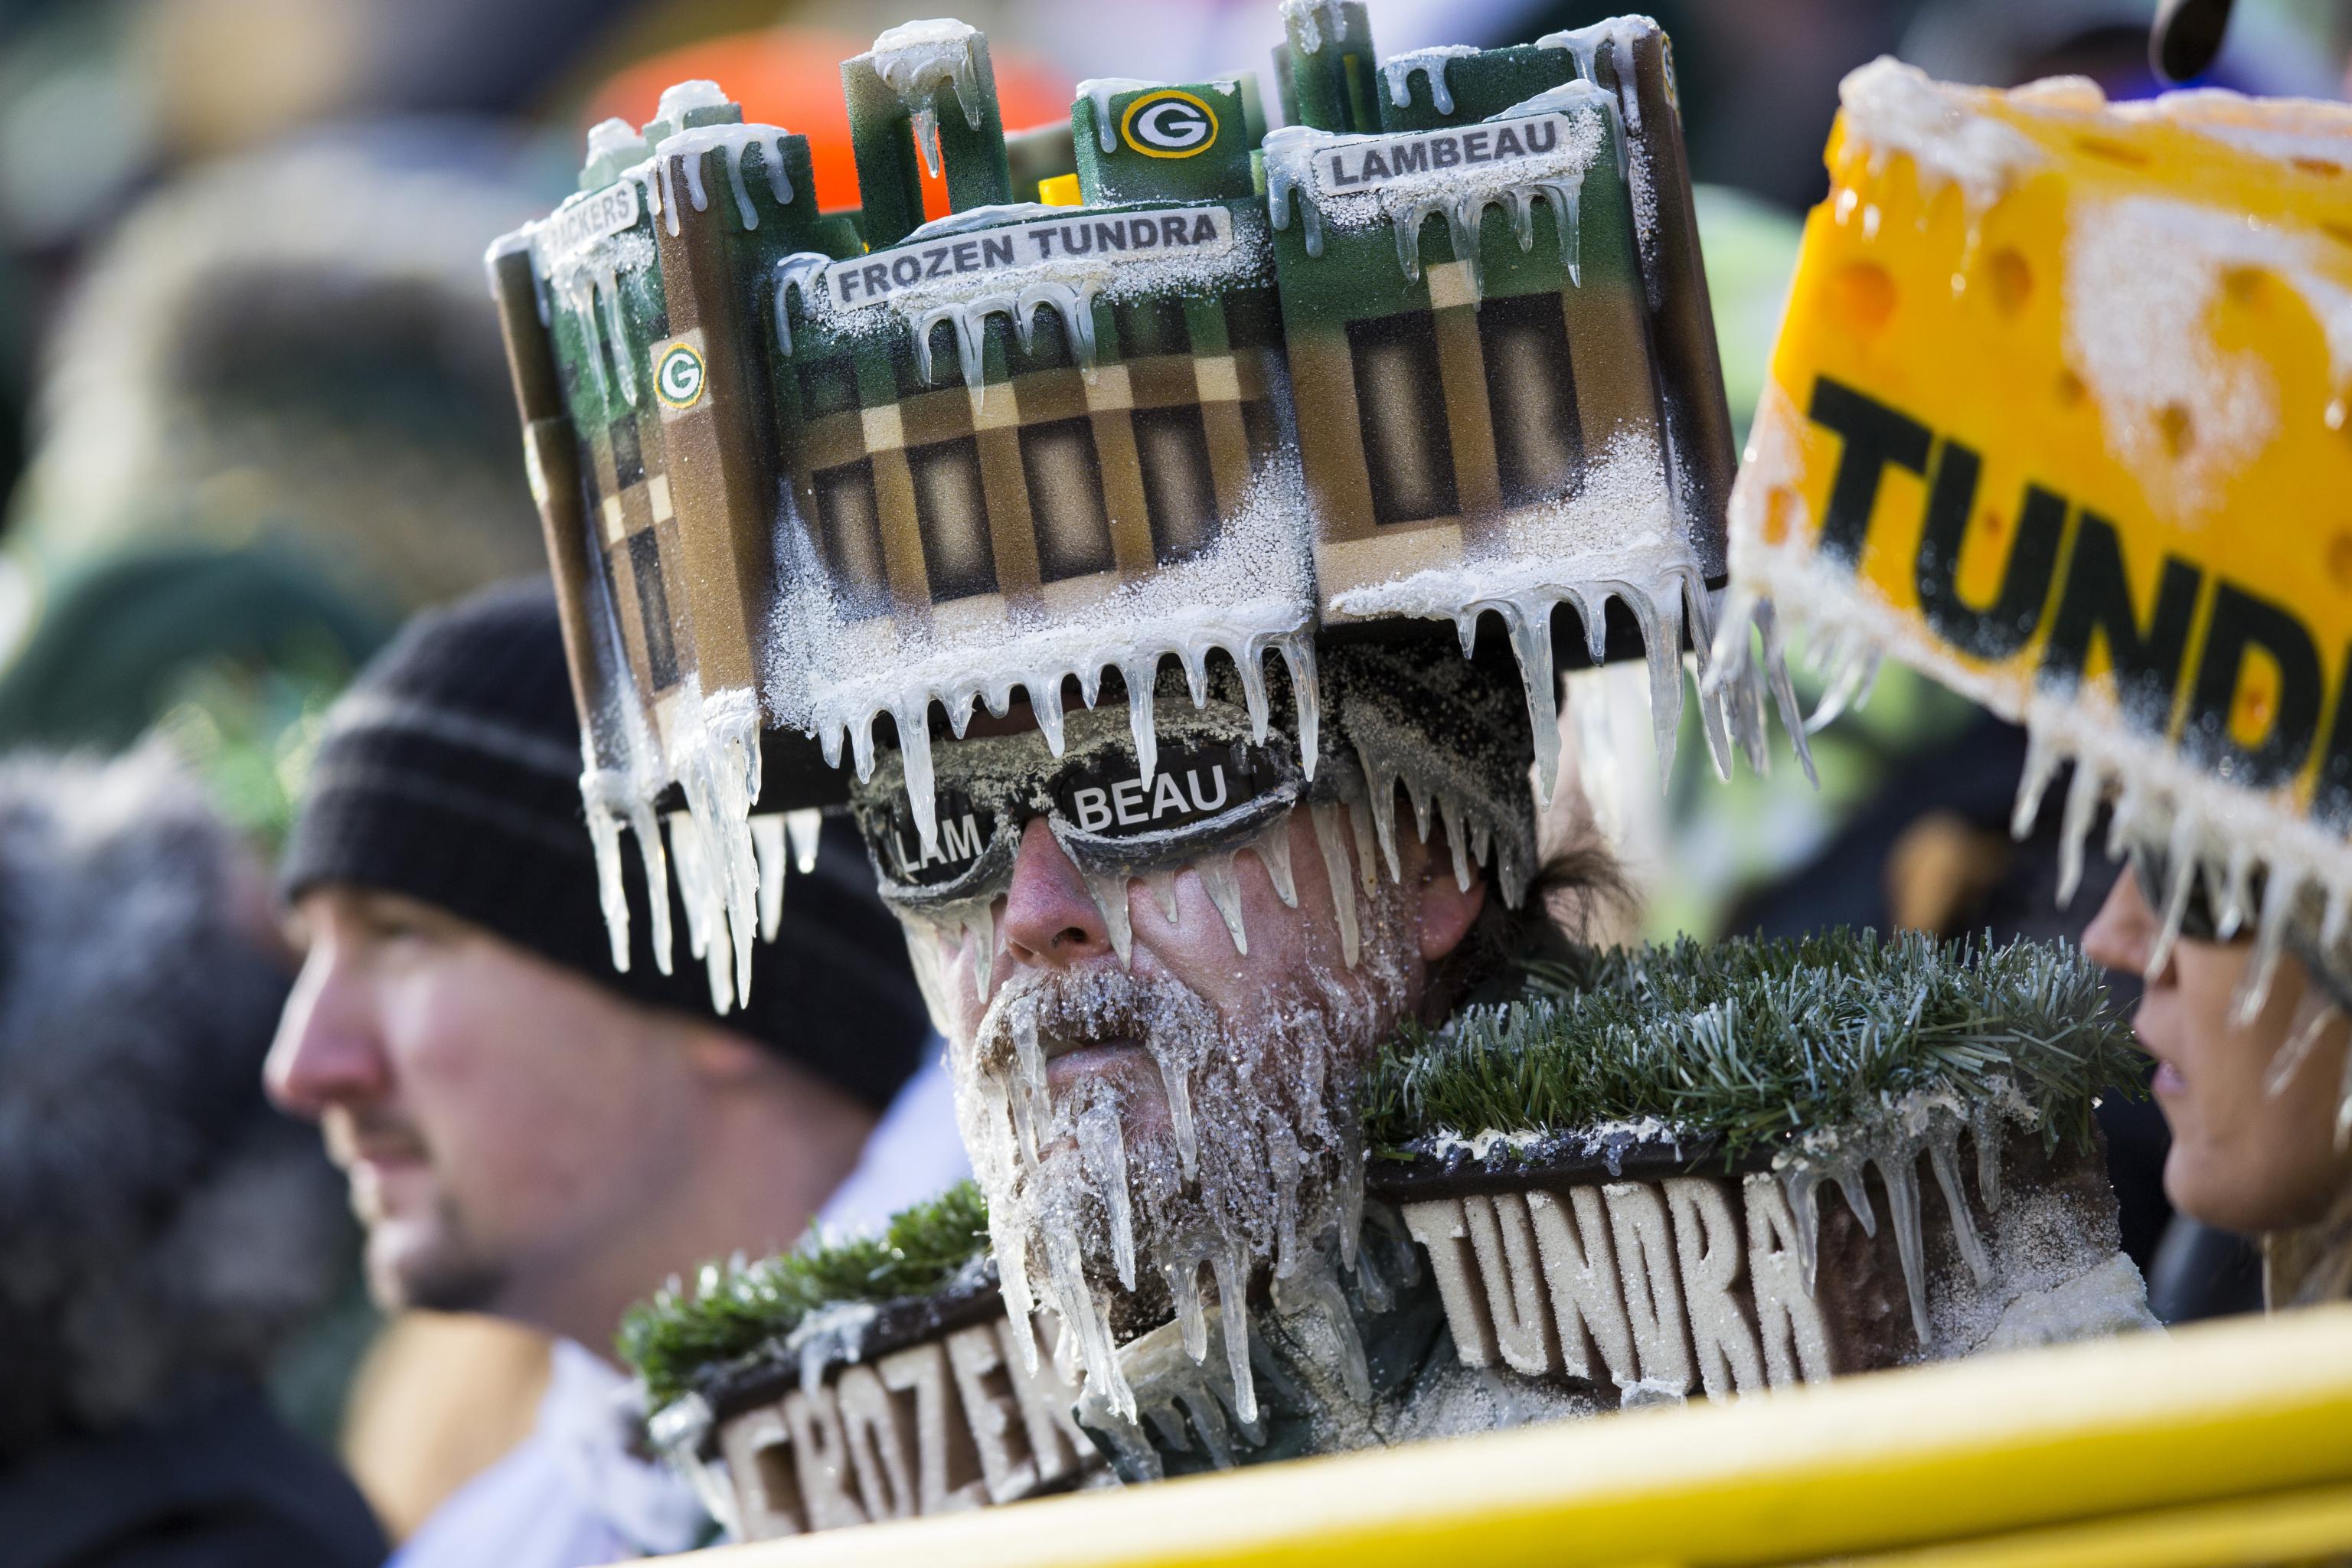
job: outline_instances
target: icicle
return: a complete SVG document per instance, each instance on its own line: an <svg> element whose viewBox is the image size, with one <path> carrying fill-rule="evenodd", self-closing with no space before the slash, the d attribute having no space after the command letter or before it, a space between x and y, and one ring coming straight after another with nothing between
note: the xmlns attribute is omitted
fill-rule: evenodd
<svg viewBox="0 0 2352 1568"><path fill-rule="evenodd" d="M1132 942L1131 917L1128 891L1129 874L1123 869L1101 873L1081 868L1084 879L1105 922L1107 934L1122 967L1129 964Z"/></svg>
<svg viewBox="0 0 2352 1568"><path fill-rule="evenodd" d="M1819 1225L1818 1205L1818 1187L1822 1174L1808 1164L1792 1164L1781 1173L1782 1186L1794 1223L1804 1289L1810 1297L1814 1291L1817 1269Z"/></svg>
<svg viewBox="0 0 2352 1568"><path fill-rule="evenodd" d="M1290 850L1291 812L1286 811L1272 823L1250 845L1265 868L1277 897L1289 908L1297 909L1298 901Z"/></svg>
<svg viewBox="0 0 2352 1568"><path fill-rule="evenodd" d="M914 136L930 175L939 174L936 91L950 82L971 129L978 132L985 117L980 92L975 48L980 34L964 23L950 20L911 21L879 34L866 58L877 76L895 93L910 118Z"/></svg>
<svg viewBox="0 0 2352 1568"><path fill-rule="evenodd" d="M1621 584L1619 597L1631 607L1641 624L1649 679L1650 705L1662 789L1671 789L1684 700L1682 652L1683 619L1679 584L1669 583L1664 595L1654 595Z"/></svg>
<svg viewBox="0 0 2352 1568"><path fill-rule="evenodd" d="M1038 1371L1040 1361L1034 1320L1036 1306L1026 1271L1026 1243L1017 1227L1008 1227L1002 1235L992 1230L992 1241L999 1259L1000 1288L1006 1302L1008 1321L1013 1330L1013 1338L1021 1353L1024 1369L1033 1374Z"/></svg>
<svg viewBox="0 0 2352 1568"><path fill-rule="evenodd" d="M937 849L936 798L929 723L929 700L918 699L921 705L911 711L902 706L891 710L900 741L901 767L911 811L917 824L921 852L928 857ZM862 783L872 775L870 720L855 731L858 751L858 776Z"/></svg>
<svg viewBox="0 0 2352 1568"><path fill-rule="evenodd" d="M1874 680L1879 660L1876 651L1857 638L1837 637L1826 644L1816 646L1822 650L1815 659L1816 668L1823 673L1824 693L1803 725L1808 735L1821 732L1855 703L1867 686Z"/></svg>
<svg viewBox="0 0 2352 1568"><path fill-rule="evenodd" d="M1799 712L1799 706L1784 659L1774 609L1770 603L1759 603L1754 618L1762 637L1764 678L1770 689L1784 729L1810 784L1817 791L1821 785ZM1758 731L1761 741L1760 718Z"/></svg>
<svg viewBox="0 0 2352 1568"><path fill-rule="evenodd" d="M705 960L713 1009L722 1015L730 1010L736 1000L730 978L729 946L723 936L727 920L723 897L713 883L704 837L690 812L674 812L669 816L670 846L681 897L688 911L689 952Z"/></svg>
<svg viewBox="0 0 2352 1568"><path fill-rule="evenodd" d="M1125 1149L1119 1110L1107 1100L1097 1099L1078 1116L1076 1138L1088 1177L1108 1211L1115 1267L1122 1287L1131 1292L1137 1288L1135 1237Z"/></svg>
<svg viewBox="0 0 2352 1568"><path fill-rule="evenodd" d="M1135 1397L1121 1372L1104 1310L1084 1274L1081 1248L1066 1217L1055 1215L1045 1226L1048 1270L1066 1328L1076 1334L1090 1392L1098 1389L1111 1408L1132 1420L1138 1412Z"/></svg>
<svg viewBox="0 0 2352 1568"><path fill-rule="evenodd" d="M1157 757L1156 724L1153 708L1153 694L1158 661L1157 655L1124 660L1119 668L1128 689L1131 733L1135 747L1141 782L1148 785L1155 774Z"/></svg>
<svg viewBox="0 0 2352 1568"><path fill-rule="evenodd" d="M1198 1153L1197 1128L1192 1110L1190 1077L1181 1065L1171 1070L1167 1063L1160 1062L1160 1074L1170 1112L1171 1131L1178 1151L1181 1173L1185 1181L1195 1179Z"/></svg>
<svg viewBox="0 0 2352 1568"><path fill-rule="evenodd" d="M782 820L794 852L795 868L803 875L814 872L817 865L823 818L822 811L815 807L783 812Z"/></svg>
<svg viewBox="0 0 2352 1568"><path fill-rule="evenodd" d="M2338 1100L2334 1127L2334 1147L2340 1155L2352 1144L2352 1051L2347 1051L2345 1068L2339 1079L2337 1094Z"/></svg>
<svg viewBox="0 0 2352 1568"><path fill-rule="evenodd" d="M1205 1361L1209 1351L1206 1315L1199 1285L1200 1258L1188 1256L1165 1267L1180 1331L1186 1352L1196 1364Z"/></svg>
<svg viewBox="0 0 2352 1568"><path fill-rule="evenodd" d="M1220 1296L1220 1327L1225 1344L1237 1415L1244 1423L1253 1425L1257 1421L1257 1408L1248 1353L1247 1264L1237 1238L1212 1259Z"/></svg>
<svg viewBox="0 0 2352 1568"><path fill-rule="evenodd" d="M1297 40L1302 52L1311 55L1318 53L1327 38L1335 42L1345 36L1346 21L1342 0L1282 0L1277 10L1284 22L1297 25Z"/></svg>
<svg viewBox="0 0 2352 1568"><path fill-rule="evenodd" d="M1438 798L1438 806L1449 847L1458 890L1466 893L1470 887L1471 868L1466 831L1464 825L1461 805L1453 796L1441 795Z"/></svg>
<svg viewBox="0 0 2352 1568"><path fill-rule="evenodd" d="M1234 870L1232 850L1202 855L1193 863L1193 868L1205 891L1221 915L1239 954L1246 954L1247 947L1238 881Z"/></svg>
<svg viewBox="0 0 2352 1568"><path fill-rule="evenodd" d="M1956 1242L1973 1278L1981 1286L1991 1284L1992 1264L1964 1194L1957 1160L1957 1147L1960 1126L1957 1121L1946 1124L1927 1146L1930 1163L1951 1216Z"/></svg>
<svg viewBox="0 0 2352 1568"><path fill-rule="evenodd" d="M1146 872L1143 878L1163 919L1171 926L1181 925L1181 913L1175 872L1160 869Z"/></svg>
<svg viewBox="0 0 2352 1568"><path fill-rule="evenodd" d="M1876 1222L1874 1209L1866 1189L1864 1163L1858 1158L1843 1160L1827 1173L1838 1184L1867 1237L1874 1237Z"/></svg>
<svg viewBox="0 0 2352 1568"><path fill-rule="evenodd" d="M1020 1086L1041 1098L1047 1092L1045 1060L1040 1038L1037 1000L1034 995L1013 999L1011 1022L1017 1066L1021 1074Z"/></svg>
<svg viewBox="0 0 2352 1568"><path fill-rule="evenodd" d="M2184 810L2176 817L2170 842L2170 879L2158 938L2151 948L2144 977L2152 982L2166 965L2181 930L2198 868L2195 848L2198 824L2193 814Z"/></svg>
<svg viewBox="0 0 2352 1568"><path fill-rule="evenodd" d="M1298 1226L1298 1190L1304 1157L1294 1132L1277 1121L1263 1127L1267 1165L1276 1191L1276 1236L1274 1276L1277 1282L1288 1278L1296 1269L1300 1257ZM1304 1104L1320 1103L1319 1084L1301 1098Z"/></svg>
<svg viewBox="0 0 2352 1568"><path fill-rule="evenodd" d="M1367 805L1381 858L1385 861L1391 882L1402 882L1401 862L1395 837L1394 814L1398 780L1395 773L1375 768L1366 758L1365 771L1370 787Z"/></svg>
<svg viewBox="0 0 2352 1568"><path fill-rule="evenodd" d="M2251 1026L2265 1005L2283 950L2286 931L2302 879L2273 861L2265 889L2253 952L2243 980L2233 1001L2231 1022L2241 1029Z"/></svg>
<svg viewBox="0 0 2352 1568"><path fill-rule="evenodd" d="M1547 198L1553 211L1561 262L1574 287L1580 287L1580 190L1582 174L1572 177L1536 182L1530 189Z"/></svg>
<svg viewBox="0 0 2352 1568"><path fill-rule="evenodd" d="M1315 777L1319 753L1319 688L1311 632L1304 630L1285 635L1276 640L1292 686L1297 719L1297 739L1303 773L1310 783Z"/></svg>
<svg viewBox="0 0 2352 1568"><path fill-rule="evenodd" d="M606 924L614 970L625 974L630 967L629 914L622 871L618 817L592 800L587 803L585 816L599 882L600 904Z"/></svg>
<svg viewBox="0 0 2352 1568"><path fill-rule="evenodd" d="M706 870L715 900L713 939L731 935L736 972L733 990L737 1000L749 1000L754 941L758 928L759 871L748 820L759 786L759 739L762 717L757 698L749 689L732 689L700 697L688 740L678 760L677 777L706 858Z"/></svg>
<svg viewBox="0 0 2352 1568"><path fill-rule="evenodd" d="M1317 200L1311 171L1312 142L1317 134L1310 128L1286 126L1269 132L1262 142L1269 219L1276 230L1287 230L1292 217L1292 194L1297 191L1305 248L1309 258L1319 258L1325 250L1322 216Z"/></svg>
<svg viewBox="0 0 2352 1568"><path fill-rule="evenodd" d="M621 310L617 273L614 268L606 268L596 281L604 306L614 363L625 402L633 409L638 403L634 355L629 352Z"/></svg>
<svg viewBox="0 0 2352 1568"><path fill-rule="evenodd" d="M2231 847L2226 858L2226 869L2215 917L2216 935L2224 942L2235 937L2245 920L2254 854L2251 847L2241 842Z"/></svg>
<svg viewBox="0 0 2352 1568"><path fill-rule="evenodd" d="M1276 1306L1286 1316L1311 1315L1328 1334L1341 1380L1351 1398L1362 1403L1370 1401L1372 1394L1368 1358L1348 1303L1328 1264L1320 1263L1294 1280L1278 1280L1275 1286Z"/></svg>
<svg viewBox="0 0 2352 1568"><path fill-rule="evenodd" d="M2075 759L2062 816L2057 904L2063 909L2068 906L2080 885L2084 866L2085 843L2102 793L2098 768L2088 755L2080 755Z"/></svg>
<svg viewBox="0 0 2352 1568"><path fill-rule="evenodd" d="M770 815L752 817L749 823L758 864L759 930L762 941L773 942L780 927L785 890L786 856L784 827L779 816Z"/></svg>
<svg viewBox="0 0 2352 1568"><path fill-rule="evenodd" d="M1352 971L1360 957L1360 942L1351 872L1338 816L1339 807L1332 803L1314 803L1310 807L1310 816L1327 871L1334 911L1339 927L1344 963Z"/></svg>
<svg viewBox="0 0 2352 1568"><path fill-rule="evenodd" d="M1893 1226L1915 1328L1924 1349L1932 1340L1927 1307L1921 1205L1915 1152L1906 1142L1897 1153L1879 1156L1875 1162L1887 1193Z"/></svg>
<svg viewBox="0 0 2352 1568"><path fill-rule="evenodd" d="M1424 72L1430 90L1431 106L1439 115L1451 115L1456 107L1447 81L1447 65L1451 59L1474 56L1479 52L1475 46L1434 46L1393 56L1381 63L1381 68L1386 79L1391 101L1399 108L1409 107L1412 101L1410 77L1416 68Z"/></svg>
<svg viewBox="0 0 2352 1568"><path fill-rule="evenodd" d="M1977 1183L1979 1198L1990 1215L1997 1211L2000 1202L2000 1169L2004 1132L2002 1113L1998 1106L1990 1103L1977 1108L1969 1116L1969 1131L1977 1150Z"/></svg>
<svg viewBox="0 0 2352 1568"><path fill-rule="evenodd" d="M793 289L799 289L804 311L810 309L812 295L821 289L820 279L824 268L832 264L833 258L819 252L789 253L774 263L773 306L774 324L779 349L787 359L793 350L789 311L789 300Z"/></svg>
<svg viewBox="0 0 2352 1568"><path fill-rule="evenodd" d="M1550 635L1551 601L1538 596L1528 600L1512 599L1496 605L1503 618L1507 636L1518 663L1531 721L1538 808L1549 809L1557 791L1560 744L1557 680L1553 665Z"/></svg>
<svg viewBox="0 0 2352 1568"><path fill-rule="evenodd" d="M1253 740L1261 744L1265 741L1270 721L1269 700L1264 669L1265 648L1253 644L1236 662L1252 729Z"/></svg>
<svg viewBox="0 0 2352 1568"><path fill-rule="evenodd" d="M2038 725L2029 726L2027 752L2012 808L2010 828L2012 838L2021 841L2031 837L2048 783L2063 757L2045 730Z"/></svg>
<svg viewBox="0 0 2352 1568"><path fill-rule="evenodd" d="M1343 1162L1335 1182L1339 1226L1339 1241L1342 1266L1352 1270L1358 1266L1360 1239L1365 1218L1365 1173L1360 1140L1353 1156ZM1404 1284L1410 1285L1419 1281L1418 1256L1409 1242L1405 1244Z"/></svg>
<svg viewBox="0 0 2352 1568"><path fill-rule="evenodd" d="M1188 1382L1179 1387L1177 1396L1201 1441L1202 1446L1215 1468L1229 1469L1234 1467L1234 1458L1226 1426L1215 1396L1204 1384Z"/></svg>

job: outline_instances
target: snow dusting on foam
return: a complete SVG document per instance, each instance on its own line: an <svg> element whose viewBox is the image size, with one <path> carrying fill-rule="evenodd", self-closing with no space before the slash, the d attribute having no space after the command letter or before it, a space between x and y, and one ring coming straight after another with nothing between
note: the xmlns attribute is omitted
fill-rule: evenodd
<svg viewBox="0 0 2352 1568"><path fill-rule="evenodd" d="M1971 89L1949 88L1936 82L1916 68L1884 57L1848 74L1840 86L1847 156L1867 158L1874 175L1895 155L1908 156L1916 169L1924 198L1947 185L1959 186L1971 221L1994 204L2014 182L2043 163L2045 155L2032 139L2007 123L1975 110Z"/></svg>
<svg viewBox="0 0 2352 1568"><path fill-rule="evenodd" d="M1391 101L1402 109L1412 102L1410 77L1416 71L1422 72L1427 81L1432 107L1440 114L1452 114L1455 105L1447 82L1447 63L1452 59L1473 57L1482 52L1475 45L1441 45L1391 56L1381 62L1381 69L1385 79Z"/></svg>
<svg viewBox="0 0 2352 1568"><path fill-rule="evenodd" d="M1151 777L1157 752L1151 712L1153 677L1162 658L1176 656L1191 673L1215 649L1234 659L1244 680L1261 691L1265 657L1279 649L1290 669L1302 762L1312 775L1318 730L1312 646L1315 605L1306 491L1297 451L1285 447L1261 469L1208 550L1112 588L1096 602L1024 625L995 616L963 628L922 627L886 617L854 618L826 586L826 576L813 560L802 561L779 601L768 680L770 702L780 721L817 734L836 765L846 733L861 780L873 772L873 723L884 713L893 716L901 741L909 798L927 850L935 840L928 721L930 704L940 702L959 735L980 700L1003 714L1017 687L1039 709L1045 733L1058 743L1063 682L1075 676L1090 703L1105 669L1117 669L1127 687L1144 778Z"/></svg>
<svg viewBox="0 0 2352 1568"><path fill-rule="evenodd" d="M2069 365L2094 393L2109 447L2129 471L2152 478L2144 493L2158 513L2188 522L2209 513L2228 477L2255 458L2280 427L2279 391L2260 357L2251 351L2230 353L2215 343L2208 316L2230 270L2263 268L2296 290L2322 324L2338 391L2352 373L2352 292L2324 272L2321 258L2305 240L2210 207L2152 197L2133 197L2094 205L2079 204L2071 215L2065 275L2064 340ZM2331 417L2342 424L2340 401Z"/></svg>

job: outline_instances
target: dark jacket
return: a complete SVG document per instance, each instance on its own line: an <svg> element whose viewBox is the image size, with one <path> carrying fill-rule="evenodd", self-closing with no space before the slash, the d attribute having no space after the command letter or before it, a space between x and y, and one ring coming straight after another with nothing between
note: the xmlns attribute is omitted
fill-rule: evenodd
<svg viewBox="0 0 2352 1568"><path fill-rule="evenodd" d="M0 1474L0 1555L14 1568L376 1568L387 1546L364 1500L336 1465L286 1427L257 1393L247 1391L218 1398L183 1416L101 1436L68 1438Z"/></svg>

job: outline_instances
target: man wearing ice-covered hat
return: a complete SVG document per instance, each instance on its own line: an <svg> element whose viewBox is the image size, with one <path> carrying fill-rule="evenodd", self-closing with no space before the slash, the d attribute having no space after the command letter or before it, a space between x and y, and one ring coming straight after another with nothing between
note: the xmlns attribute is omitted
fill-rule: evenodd
<svg viewBox="0 0 2352 1568"><path fill-rule="evenodd" d="M1441 1023L1529 946L1552 940L1550 891L1612 885L1603 861L1538 866L1536 810L1557 783L1557 658L1646 653L1662 739L1682 712L1685 637L1705 650L1730 446L1662 34L1633 20L1506 50L1429 50L1376 67L1362 5L1318 0L1280 6L1279 82L1085 83L1067 127L1007 135L981 35L947 20L895 26L843 68L863 203L855 228L817 209L804 137L752 123L711 83L674 88L651 122L593 139L578 196L490 252L587 727L589 817L616 885L619 837L682 807L711 856L678 870L687 904L717 955L748 951L759 860L744 811L850 805L944 1034L1013 1321L1042 1296L1073 1329L1093 1425L1130 1476L1228 1458L1226 1410L1257 1458L1396 1439L1444 1404L1405 1397L1457 1361L1406 1237L1365 1217L1360 1088L1378 1046L1403 1027ZM1735 736L1760 755L1762 680L1741 678L1702 710L1720 763ZM1184 1405L1196 1440L1190 1459L1155 1452L1142 1425ZM1268 136L1265 100L1280 91L1294 124ZM942 168L951 214L924 221Z"/></svg>

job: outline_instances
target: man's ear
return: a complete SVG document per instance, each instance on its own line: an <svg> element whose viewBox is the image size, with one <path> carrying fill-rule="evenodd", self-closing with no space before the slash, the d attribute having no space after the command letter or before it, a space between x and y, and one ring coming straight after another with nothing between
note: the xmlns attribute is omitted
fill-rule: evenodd
<svg viewBox="0 0 2352 1568"><path fill-rule="evenodd" d="M1453 952L1465 938L1484 909L1487 894L1487 882L1484 868L1473 864L1468 889L1463 889L1456 880L1450 854L1439 853L1434 846L1423 859L1419 884L1419 947L1423 963L1434 965Z"/></svg>

